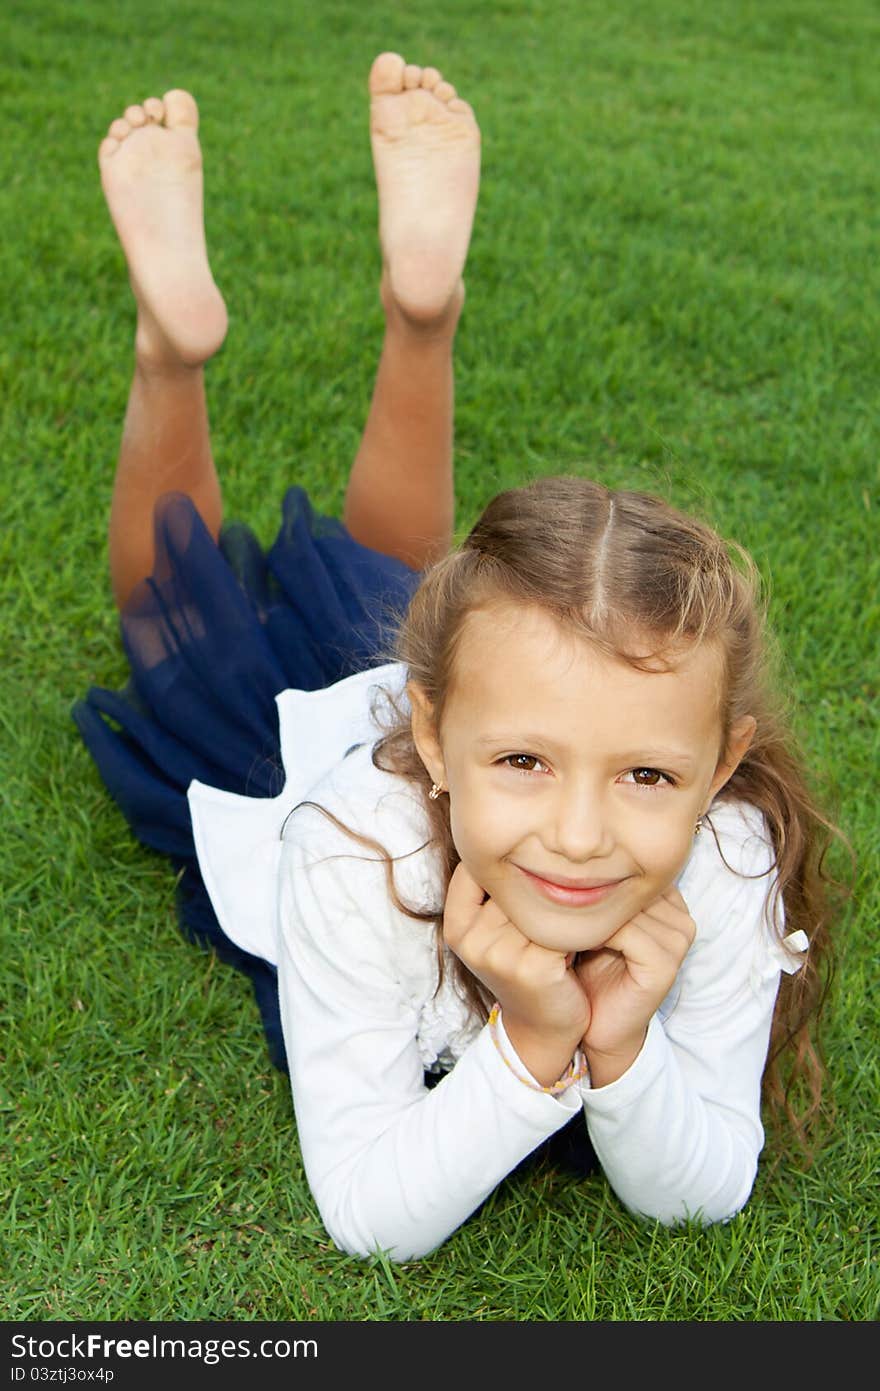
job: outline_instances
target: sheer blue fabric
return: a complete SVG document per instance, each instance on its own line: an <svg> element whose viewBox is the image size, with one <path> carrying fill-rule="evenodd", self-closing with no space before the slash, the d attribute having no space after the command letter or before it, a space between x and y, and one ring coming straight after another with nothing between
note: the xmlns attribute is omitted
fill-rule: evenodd
<svg viewBox="0 0 880 1391"><path fill-rule="evenodd" d="M216 545L189 498L179 494L165 495L155 509L155 571L132 595L121 614L122 639L132 676L122 692L93 687L72 715L106 785L140 842L169 856L179 874L178 903L181 926L187 937L207 946L252 979L273 1062L285 1069L274 968L232 944L218 925L198 869L185 791L193 779L248 796L274 796L283 786L275 697L284 688L317 689L388 659L394 634L418 580L418 571L356 542L341 522L316 512L301 488L291 488L283 499L280 532L267 553L244 524L227 526Z"/></svg>

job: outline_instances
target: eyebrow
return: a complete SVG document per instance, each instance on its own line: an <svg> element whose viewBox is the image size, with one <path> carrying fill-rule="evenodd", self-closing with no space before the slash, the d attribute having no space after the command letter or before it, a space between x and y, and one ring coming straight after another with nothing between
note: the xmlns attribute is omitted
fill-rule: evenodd
<svg viewBox="0 0 880 1391"><path fill-rule="evenodd" d="M628 764L635 767L659 764L675 764L690 768L697 762L693 755L681 749L653 747L629 751L625 750L611 755L611 761ZM475 741L478 747L503 746L520 749L540 747L557 752L565 752L554 740L538 733L526 731L503 732L478 737Z"/></svg>
<svg viewBox="0 0 880 1391"><path fill-rule="evenodd" d="M524 731L509 732L501 731L502 732L481 736L476 739L477 746L488 746L498 744L507 744L511 746L523 747L528 744L540 745L546 748L552 748L559 749L560 747L553 739L539 733Z"/></svg>

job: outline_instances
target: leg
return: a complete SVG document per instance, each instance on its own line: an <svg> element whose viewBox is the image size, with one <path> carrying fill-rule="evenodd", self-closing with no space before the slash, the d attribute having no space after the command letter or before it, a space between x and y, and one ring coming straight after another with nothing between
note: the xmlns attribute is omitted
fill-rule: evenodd
<svg viewBox="0 0 880 1391"><path fill-rule="evenodd" d="M430 328L407 321L383 280L383 300L386 310L385 337L367 422L349 478L343 518L352 535L362 543L420 569L448 551L454 524L453 457L453 408L454 402L452 346L463 294L458 295L438 323Z"/></svg>
<svg viewBox="0 0 880 1391"><path fill-rule="evenodd" d="M111 504L108 543L110 572L115 601L120 609L136 585L152 572L154 555L153 510L161 495L174 491L189 495L215 540L219 534L222 517L221 492L211 453L203 368L199 367L163 367L137 356L129 397Z"/></svg>
<svg viewBox="0 0 880 1391"><path fill-rule="evenodd" d="M153 508L160 495L173 490L189 494L215 538L223 515L220 489L211 454L202 365L222 344L227 324L225 306L209 272L202 217L202 176L195 101L185 92L174 91L127 109L125 116L113 124L99 151L102 185L125 253L137 306L136 361L111 505L109 543L111 579L116 600L121 607L136 584L150 573L153 561Z"/></svg>
<svg viewBox="0 0 880 1391"><path fill-rule="evenodd" d="M408 65L396 54L382 54L370 74L372 143L378 185L383 263L382 299L386 315L386 333L368 420L351 473L343 517L356 540L420 568L444 553L451 539L454 517L453 472L453 387L452 344L464 296L462 277L479 186L479 132L473 113L435 69Z"/></svg>

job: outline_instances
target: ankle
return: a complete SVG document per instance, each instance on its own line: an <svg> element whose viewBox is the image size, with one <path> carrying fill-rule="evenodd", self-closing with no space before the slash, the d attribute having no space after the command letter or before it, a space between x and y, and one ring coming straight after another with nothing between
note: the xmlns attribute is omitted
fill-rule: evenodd
<svg viewBox="0 0 880 1391"><path fill-rule="evenodd" d="M152 375L178 376L195 371L199 373L224 342L226 329L225 310L220 300L223 324L215 323L209 336L190 341L168 334L148 308L138 300L138 311L135 335L135 359L144 371Z"/></svg>
<svg viewBox="0 0 880 1391"><path fill-rule="evenodd" d="M449 346L454 339L465 298L464 282L460 279L448 302L441 310L427 318L416 317L406 312L392 292L387 271L382 274L379 293L386 319L386 332L395 337L405 338L414 348L420 344Z"/></svg>
<svg viewBox="0 0 880 1391"><path fill-rule="evenodd" d="M204 366L202 362L189 363L172 352L158 347L154 339L144 340L139 333L135 339L135 373L145 382L176 381L190 381L203 375Z"/></svg>

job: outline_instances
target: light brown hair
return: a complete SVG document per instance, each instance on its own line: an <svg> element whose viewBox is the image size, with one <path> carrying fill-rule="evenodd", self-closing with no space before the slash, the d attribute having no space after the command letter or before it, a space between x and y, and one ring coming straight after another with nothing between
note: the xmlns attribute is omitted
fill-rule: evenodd
<svg viewBox="0 0 880 1391"><path fill-rule="evenodd" d="M612 490L576 477L548 477L495 497L460 547L426 571L400 626L393 654L432 703L438 729L453 678L457 647L467 615L478 608L504 600L538 606L569 630L638 667L703 640L717 643L724 659L720 707L723 740L742 716L753 716L757 726L752 744L719 796L747 802L763 812L775 853L776 880L769 913L781 935L804 929L811 942L804 967L795 974L782 974L763 1088L772 1112L787 1118L807 1153L820 1106L824 1073L816 1026L831 967L829 878L823 870L826 848L837 831L815 803L774 679L774 648L767 633L758 572L746 552L723 541L712 529L656 498L636 492ZM410 916L434 924L440 949L444 895L458 858L450 829L447 798L428 800L430 780L414 745L408 714L403 710L373 751L374 764L419 784L442 868L441 903L426 907L401 903L394 886L390 855L366 837L356 838L384 854L393 901ZM485 1019L487 1006L479 983L455 957L452 966L469 1002ZM785 929L775 907L784 903Z"/></svg>

